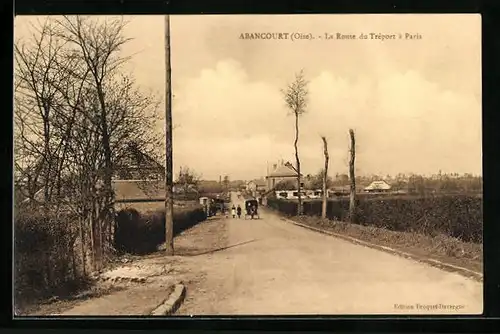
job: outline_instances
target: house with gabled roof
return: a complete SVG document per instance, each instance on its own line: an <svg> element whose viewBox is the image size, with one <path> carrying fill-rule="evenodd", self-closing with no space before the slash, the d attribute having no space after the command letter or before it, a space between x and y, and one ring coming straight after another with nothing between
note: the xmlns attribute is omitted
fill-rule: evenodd
<svg viewBox="0 0 500 334"><path fill-rule="evenodd" d="M364 188L364 191L369 192L386 192L391 190L391 186L386 182L382 180L378 181L374 181L368 186Z"/></svg>
<svg viewBox="0 0 500 334"><path fill-rule="evenodd" d="M125 201L128 199L157 199L165 196L164 185L164 167L153 158L139 149L136 145L130 144L117 159L113 167L114 172L113 175L112 185L115 195L117 201ZM33 199L22 199L26 203L32 200L39 203L44 202L44 192L45 188L41 185L43 183L38 181L39 185L35 189ZM35 163L33 168L40 169L43 164L43 160L39 159ZM25 185L21 181L16 187L21 187ZM174 193L179 192L174 185Z"/></svg>
<svg viewBox="0 0 500 334"><path fill-rule="evenodd" d="M165 171L164 166L149 155L140 150L136 145L130 144L125 152L121 155L119 160L115 163L114 170L114 179L121 180L143 180L147 179L152 180L162 180L165 176Z"/></svg>
<svg viewBox="0 0 500 334"><path fill-rule="evenodd" d="M273 169L266 177L267 185L267 189L270 190L275 188L277 184L286 180L296 180L298 175L298 170L289 162L283 162L283 161L279 164L273 165Z"/></svg>

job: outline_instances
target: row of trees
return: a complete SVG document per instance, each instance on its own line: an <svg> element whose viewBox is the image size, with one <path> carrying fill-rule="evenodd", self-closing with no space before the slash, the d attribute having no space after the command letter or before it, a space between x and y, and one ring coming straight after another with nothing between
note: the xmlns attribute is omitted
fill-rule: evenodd
<svg viewBox="0 0 500 334"><path fill-rule="evenodd" d="M301 188L302 183L301 178L301 166L298 148L299 134L299 118L307 112L309 90L308 92L308 83L305 77L302 69L300 72L295 75L295 80L289 84L286 89L282 90L283 95L286 105L295 119L295 134L294 145L296 165L297 175L297 185L299 190L298 195L298 215L302 215L303 211ZM350 210L351 220L355 220L355 203L356 189L355 166L355 135L353 129L349 129L350 145L349 177L351 186L350 199ZM322 217L325 218L326 214L328 172L329 158L326 136L321 136L323 147L325 163L320 177L322 184L323 194Z"/></svg>
<svg viewBox="0 0 500 334"><path fill-rule="evenodd" d="M409 192L421 193L436 192L460 192L465 193L474 192L482 192L483 184L482 177L469 175L455 176L442 175L438 177L428 177L417 175L413 175L408 178L408 180L395 179L392 183L393 189L398 190L405 190Z"/></svg>
<svg viewBox="0 0 500 334"><path fill-rule="evenodd" d="M414 193L441 192L480 192L482 189L482 178L468 174L461 176L457 174L443 174L441 172L431 177L426 177L418 175L412 175L408 177L404 175L398 175L394 178L386 177L387 181L392 184L394 190L403 190ZM358 178L355 174L355 134L353 129L349 129L350 145L350 155L348 173L339 175L333 181L328 175L328 170L329 158L326 138L321 136L324 152L324 168L315 176L313 176L309 185L316 189L321 187L323 190L323 209L322 216L326 218L326 189L334 185L350 185L350 212L351 220L355 220L356 187L356 183L359 182L368 184L372 181L379 180L385 178L374 175L370 178ZM297 177L297 185L300 190L302 184L301 177L301 168L298 148L299 132L299 119L307 111L308 99L308 82L305 80L303 70L295 75L295 80L288 85L287 88L282 91L286 105L295 119L295 136L294 143ZM298 194L298 214L301 215L303 211L301 193L299 190ZM284 189L290 186L287 182L278 185L277 190ZM295 188L294 184L291 188Z"/></svg>
<svg viewBox="0 0 500 334"><path fill-rule="evenodd" d="M417 193L440 192L482 192L482 177L465 174L457 176L442 175L438 177L434 176L431 177L420 175L393 177L388 176L384 177L376 176L356 176L356 184L363 186L368 186L372 181L384 180L391 185L393 191L399 190ZM306 176L306 182L304 182L304 188L313 190L323 188L324 167L316 174ZM327 176L326 185L328 189L335 187L341 187L350 185L349 177L346 175L338 175L334 178ZM287 190L296 188L296 181L287 180L277 184L275 190Z"/></svg>
<svg viewBox="0 0 500 334"><path fill-rule="evenodd" d="M138 89L133 77L123 71L122 65L130 59L121 55L122 48L130 40L123 35L126 22L119 18L106 19L78 16L74 17L49 18L32 26L31 38L15 41L15 123L14 134L16 192L25 199L24 204L36 205L46 211L70 210L78 214L82 248L90 246L92 263L95 269L101 268L105 255L112 251L112 241L114 214L112 179L114 170L130 147L134 147L156 158L162 154L154 149L160 147L161 137L153 129L158 118L157 112L158 102L157 98Z"/></svg>
<svg viewBox="0 0 500 334"><path fill-rule="evenodd" d="M240 180L231 181L228 175L221 177L219 181L202 180L202 176L195 171L191 168L187 167L181 167L175 183L183 192L187 193L189 189L194 189L201 193L226 193L232 190L236 190L240 188L245 182Z"/></svg>

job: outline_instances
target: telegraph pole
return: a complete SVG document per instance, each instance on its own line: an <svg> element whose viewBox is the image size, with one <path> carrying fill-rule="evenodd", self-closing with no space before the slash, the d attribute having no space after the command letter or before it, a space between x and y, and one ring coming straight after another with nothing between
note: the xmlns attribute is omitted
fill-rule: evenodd
<svg viewBox="0 0 500 334"><path fill-rule="evenodd" d="M350 197L349 214L350 222L355 224L356 220L356 193L355 170L355 134L353 129L349 129L350 141L350 155L349 168L350 190Z"/></svg>
<svg viewBox="0 0 500 334"><path fill-rule="evenodd" d="M165 227L166 249L167 255L174 255L173 238L173 167L172 133L172 113L171 98L172 94L171 89L171 66L170 62L171 58L170 49L170 19L169 15L165 15L165 146L166 150L165 169Z"/></svg>

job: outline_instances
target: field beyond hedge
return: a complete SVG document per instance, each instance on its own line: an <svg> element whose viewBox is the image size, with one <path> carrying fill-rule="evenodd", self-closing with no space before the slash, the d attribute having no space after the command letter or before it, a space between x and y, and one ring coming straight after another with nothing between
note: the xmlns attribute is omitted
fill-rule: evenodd
<svg viewBox="0 0 500 334"><path fill-rule="evenodd" d="M442 234L459 239L466 242L483 243L483 215L482 196L458 195L441 195L437 196L412 197L408 196L388 197L389 196L369 198L365 196L357 200L357 209L358 224L388 229L394 231L419 233L431 236ZM332 220L343 221L348 220L349 198L341 198L334 200L329 200L327 207L327 217ZM297 212L297 202L273 199L268 199L267 205L288 216L295 216ZM321 216L321 201L304 201L304 216Z"/></svg>

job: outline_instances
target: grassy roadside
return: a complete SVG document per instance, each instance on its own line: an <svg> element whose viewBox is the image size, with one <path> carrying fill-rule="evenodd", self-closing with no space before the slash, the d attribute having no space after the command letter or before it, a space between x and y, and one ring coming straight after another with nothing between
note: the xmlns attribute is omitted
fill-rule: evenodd
<svg viewBox="0 0 500 334"><path fill-rule="evenodd" d="M474 243L464 242L459 239L440 234L432 236L411 232L400 232L392 231L387 229L360 225L308 216L302 216L300 217L287 217L287 218L305 225L332 232L347 236L378 245L388 247L411 254L420 258L429 258L453 265L458 266L481 273L483 272L483 245Z"/></svg>

